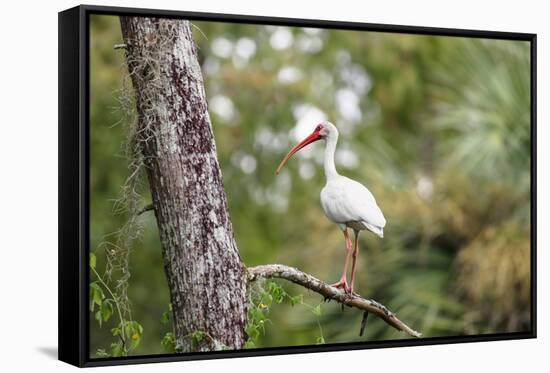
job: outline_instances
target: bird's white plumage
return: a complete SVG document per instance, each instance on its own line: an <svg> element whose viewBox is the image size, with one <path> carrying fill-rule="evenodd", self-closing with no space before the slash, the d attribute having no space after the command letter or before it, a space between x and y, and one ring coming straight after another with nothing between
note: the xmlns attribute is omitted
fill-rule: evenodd
<svg viewBox="0 0 550 373"><path fill-rule="evenodd" d="M357 230L363 230L367 229L383 238L383 229L386 223L383 213L377 204L373 195L366 187L355 181L344 176L339 175L328 180L321 192L321 204L326 215L329 219L343 228L347 227Z"/></svg>
<svg viewBox="0 0 550 373"><path fill-rule="evenodd" d="M331 123L325 120L320 126L320 132L326 142L325 149L324 165L327 182L321 193L321 203L327 217L332 221L340 225L342 229L348 227L357 231L364 230L369 230L383 238L383 231L386 221L382 212L377 204L373 195L365 186L354 180L338 174L335 167L334 158L338 137L338 129Z"/></svg>
<svg viewBox="0 0 550 373"><path fill-rule="evenodd" d="M310 135L292 148L283 159L276 170L277 174L290 157L305 146L321 139L325 141L325 148L323 165L327 182L321 193L321 204L327 217L333 222L339 225L344 234L347 252L341 279L331 286L338 288L343 288L346 293L353 293L356 269L356 260L358 253L358 239L359 231L368 230L383 238L383 231L386 221L371 192L363 185L349 178L339 175L335 166L335 152L339 134L337 129L331 122L325 121L318 124ZM351 284L347 284L347 269L350 256L352 257L352 267ZM347 228L353 229L355 234L355 244L353 249L348 235Z"/></svg>

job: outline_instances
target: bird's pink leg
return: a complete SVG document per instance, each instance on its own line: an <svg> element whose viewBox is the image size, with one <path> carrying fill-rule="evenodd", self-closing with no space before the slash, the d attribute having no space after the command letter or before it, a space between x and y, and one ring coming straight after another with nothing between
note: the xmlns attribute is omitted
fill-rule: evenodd
<svg viewBox="0 0 550 373"><path fill-rule="evenodd" d="M354 248L352 258L352 270L351 281L349 289L349 293L353 293L354 284L356 271L356 261L358 254L358 239L359 231L355 231L354 234L355 232Z"/></svg>
<svg viewBox="0 0 550 373"><path fill-rule="evenodd" d="M333 284L330 285L337 288L343 288L346 293L349 289L346 276L350 256L352 253L352 244L348 234L347 229L346 228L343 232L345 238L346 250L346 256L344 264L343 271L342 275L339 281Z"/></svg>

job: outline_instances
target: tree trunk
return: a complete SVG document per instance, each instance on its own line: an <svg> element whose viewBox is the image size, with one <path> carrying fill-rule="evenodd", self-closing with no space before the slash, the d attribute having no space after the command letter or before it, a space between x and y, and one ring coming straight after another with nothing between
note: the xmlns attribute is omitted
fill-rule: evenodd
<svg viewBox="0 0 550 373"><path fill-rule="evenodd" d="M246 270L241 263L231 224L206 101L202 77L189 21L141 17L120 17L126 52L126 58L135 91L138 119L135 139L144 157L163 252L165 272L170 290L177 346L180 351L210 351L224 348L241 349L246 339L244 329L246 314ZM197 344L191 336L196 332L204 332L204 338Z"/></svg>

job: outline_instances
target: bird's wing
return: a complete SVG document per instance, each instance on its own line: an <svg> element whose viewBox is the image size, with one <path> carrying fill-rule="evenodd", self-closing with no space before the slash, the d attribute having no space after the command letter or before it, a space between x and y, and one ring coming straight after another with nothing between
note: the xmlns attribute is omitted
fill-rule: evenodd
<svg viewBox="0 0 550 373"><path fill-rule="evenodd" d="M366 187L354 180L347 178L343 179L343 188L344 190L343 197L345 201L346 208L351 216L353 216L356 220L365 222L369 225L382 229L386 224L386 220L373 195Z"/></svg>

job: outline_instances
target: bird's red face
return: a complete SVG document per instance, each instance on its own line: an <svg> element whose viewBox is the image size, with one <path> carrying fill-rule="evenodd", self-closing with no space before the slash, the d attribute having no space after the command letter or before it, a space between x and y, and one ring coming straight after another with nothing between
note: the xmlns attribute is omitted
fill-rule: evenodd
<svg viewBox="0 0 550 373"><path fill-rule="evenodd" d="M287 155L283 159L277 168L276 173L278 174L284 165L291 157L294 154L303 148L310 144L323 138L326 136L326 129L322 123L319 123L316 127L312 133L307 137L291 149Z"/></svg>

